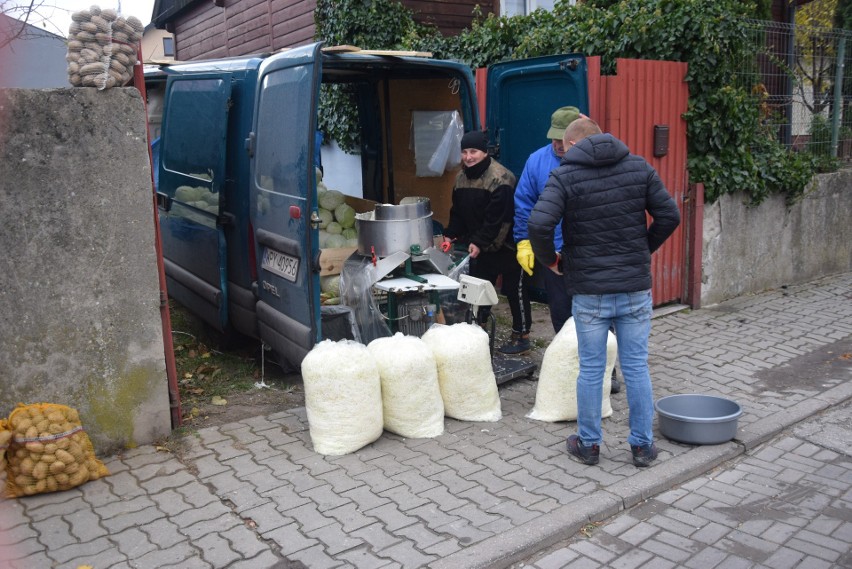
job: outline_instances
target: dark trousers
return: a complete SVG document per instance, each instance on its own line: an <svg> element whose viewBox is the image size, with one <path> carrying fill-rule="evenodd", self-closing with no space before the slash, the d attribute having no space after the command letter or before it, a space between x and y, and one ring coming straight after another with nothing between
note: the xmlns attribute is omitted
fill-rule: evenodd
<svg viewBox="0 0 852 569"><path fill-rule="evenodd" d="M551 319L555 333L559 332L564 324L572 314L572 297L568 294L564 275L558 275L545 267L536 267L540 270L544 270L545 289L549 306Z"/></svg>
<svg viewBox="0 0 852 569"><path fill-rule="evenodd" d="M507 299L512 317L512 331L525 334L529 332L531 325L531 307L530 298L525 285L525 281L522 277L523 272L515 257L515 251L507 248L503 248L495 253L482 253L475 259L471 260L470 274L475 277L487 280L496 286L498 276L502 275L502 285L500 291Z"/></svg>

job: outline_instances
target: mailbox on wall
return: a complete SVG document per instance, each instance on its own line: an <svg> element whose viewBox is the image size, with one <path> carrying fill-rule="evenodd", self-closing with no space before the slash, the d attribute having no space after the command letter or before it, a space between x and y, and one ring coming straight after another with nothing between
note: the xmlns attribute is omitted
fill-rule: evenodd
<svg viewBox="0 0 852 569"><path fill-rule="evenodd" d="M654 125L654 157L660 157L664 156L668 153L669 139L669 129L668 125Z"/></svg>

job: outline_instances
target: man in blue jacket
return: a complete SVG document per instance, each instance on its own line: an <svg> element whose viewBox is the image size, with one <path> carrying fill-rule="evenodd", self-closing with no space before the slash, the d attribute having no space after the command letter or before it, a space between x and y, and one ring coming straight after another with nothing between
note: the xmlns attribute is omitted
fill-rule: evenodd
<svg viewBox="0 0 852 569"><path fill-rule="evenodd" d="M532 153L528 158L518 182L514 196L515 209L513 234L517 247L516 259L526 273L524 282L529 289L534 266L534 255L530 244L527 227L529 215L539 198L552 171L558 167L565 152L563 137L566 129L570 123L579 118L588 118L573 106L564 106L553 112L547 137L551 142ZM566 288L563 277L545 269L543 276L552 325L557 334L571 315L572 299ZM562 247L562 234L561 225L556 225L554 237L554 247L558 252ZM621 388L614 368L610 386L610 393L619 393Z"/></svg>
<svg viewBox="0 0 852 569"><path fill-rule="evenodd" d="M528 220L529 237L536 259L559 275L565 273L567 290L573 297L572 307L577 333L580 370L577 381L578 433L567 437L567 448L570 455L584 464L598 464L602 441L601 418L602 386L606 363L607 331L614 326L618 343L618 355L628 400L630 431L628 437L633 463L637 467L647 467L658 457L653 438L653 396L648 364L648 344L653 304L652 299L651 256L675 230L680 222L679 210L654 168L641 157L630 153L626 145L610 134L603 134L594 120L582 118L572 122L566 130L563 140L567 149L560 165L551 175ZM560 223L564 240L561 252L556 251L553 244L555 229ZM648 227L646 214L651 216L653 222Z"/></svg>
<svg viewBox="0 0 852 569"><path fill-rule="evenodd" d="M529 277L533 274L534 254L530 244L527 227L529 215L539 198L552 171L558 167L565 151L562 138L568 125L582 115L577 107L565 106L554 111L551 117L551 125L546 135L551 142L535 151L528 157L515 189L514 200L515 209L513 234L517 247L517 261ZM545 288L554 332L558 333L571 314L571 298L568 294L562 277L549 271L544 271ZM561 226L556 226L554 237L554 246L557 251L562 249L562 235Z"/></svg>

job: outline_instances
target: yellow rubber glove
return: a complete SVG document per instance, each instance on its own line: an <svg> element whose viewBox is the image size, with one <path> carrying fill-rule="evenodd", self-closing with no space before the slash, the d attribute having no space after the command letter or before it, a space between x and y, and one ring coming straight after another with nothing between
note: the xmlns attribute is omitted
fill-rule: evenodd
<svg viewBox="0 0 852 569"><path fill-rule="evenodd" d="M529 240L522 240L517 243L516 259L524 271L531 276L533 273L533 268L535 259L531 244Z"/></svg>

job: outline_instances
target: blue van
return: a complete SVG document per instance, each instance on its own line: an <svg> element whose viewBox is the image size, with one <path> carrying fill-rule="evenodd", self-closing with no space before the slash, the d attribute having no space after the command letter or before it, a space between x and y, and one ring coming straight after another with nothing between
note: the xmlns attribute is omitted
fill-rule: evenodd
<svg viewBox="0 0 852 569"><path fill-rule="evenodd" d="M271 54L147 67L145 77L150 120L158 133L156 188L168 294L215 330L258 338L271 347L280 363L297 367L316 342L339 335L339 327L323 326L325 308L320 301L320 276L324 252L319 243L318 167L321 161L317 135L320 96L331 87L346 93L357 116L359 149L342 172L325 162L325 177L353 182L347 200L357 204L397 204L407 197L429 197L435 222L447 224L455 170L425 176L417 167L416 114L456 112L467 131L481 128L473 73L466 65L413 54L325 49L317 43ZM528 154L549 142L544 138L553 109L571 104L588 113L585 58L571 54L499 64L488 70L488 130L495 157L519 176Z"/></svg>

